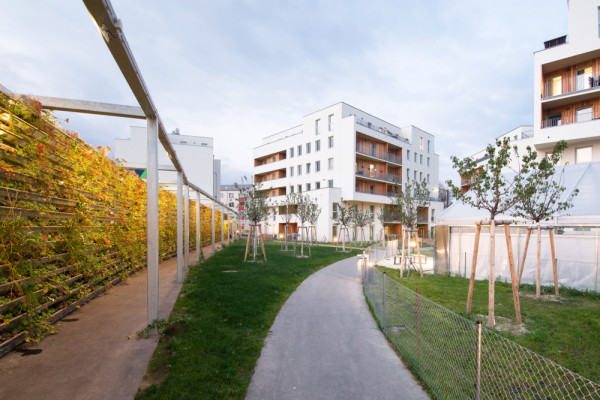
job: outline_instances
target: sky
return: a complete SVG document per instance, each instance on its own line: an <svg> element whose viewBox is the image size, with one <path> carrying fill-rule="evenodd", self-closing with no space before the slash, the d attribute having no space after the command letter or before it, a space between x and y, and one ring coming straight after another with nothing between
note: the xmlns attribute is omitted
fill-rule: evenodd
<svg viewBox="0 0 600 400"><path fill-rule="evenodd" d="M241 176L252 176L252 149L260 145L261 138L300 124L304 115L343 101L398 126L414 125L435 135L435 149L440 159L440 181L457 178L450 161L450 156L467 157L482 149L496 137L521 125L533 124L533 53L542 49L544 41L567 34L567 0L458 0L452 1L392 0L388 1L318 0L111 0L113 6L167 132L178 128L182 134L214 137L214 156L222 161L222 184L240 182ZM138 105L82 1L72 0L22 0L3 3L3 21L0 25L0 83L13 92L121 104ZM138 120L69 113L56 113L65 128L77 131L90 144L113 147L115 138L129 138L129 126L145 124Z"/></svg>

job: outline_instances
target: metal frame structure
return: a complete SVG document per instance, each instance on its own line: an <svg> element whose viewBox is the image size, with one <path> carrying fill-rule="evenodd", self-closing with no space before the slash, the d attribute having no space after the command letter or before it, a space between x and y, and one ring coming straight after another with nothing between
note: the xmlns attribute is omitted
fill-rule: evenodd
<svg viewBox="0 0 600 400"><path fill-rule="evenodd" d="M197 262L201 259L200 213L201 195L212 202L212 247L215 252L215 205L218 204L229 213L239 214L197 186L189 182L175 151L170 142L162 122L124 35L121 22L117 17L109 0L82 0L101 33L105 43L122 73L137 101L140 106L131 106L43 96L26 96L40 102L44 109L140 119L145 119L147 123L147 156L146 160L147 178L147 274L148 278L147 309L147 320L149 325L159 318L159 189L158 170L177 171L177 224L178 228L177 243L177 272L178 282L183 282L185 268L189 267L189 215L190 189L195 191L197 204L196 215L196 230ZM158 146L159 140L175 168L158 164ZM13 93L4 87L0 87L3 92L14 98L26 97Z"/></svg>

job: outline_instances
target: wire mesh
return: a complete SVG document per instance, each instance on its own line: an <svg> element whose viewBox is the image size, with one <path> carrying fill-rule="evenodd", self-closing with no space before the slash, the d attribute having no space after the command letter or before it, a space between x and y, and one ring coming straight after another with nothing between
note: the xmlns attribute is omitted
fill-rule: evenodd
<svg viewBox="0 0 600 400"><path fill-rule="evenodd" d="M420 295L386 276L382 272L365 262L363 266L363 281L365 294L386 335L434 395L438 399L476 399L477 357L477 334L475 322L454 313ZM589 380L483 327L481 346L481 369L480 398L497 400L510 399L600 399L600 385Z"/></svg>

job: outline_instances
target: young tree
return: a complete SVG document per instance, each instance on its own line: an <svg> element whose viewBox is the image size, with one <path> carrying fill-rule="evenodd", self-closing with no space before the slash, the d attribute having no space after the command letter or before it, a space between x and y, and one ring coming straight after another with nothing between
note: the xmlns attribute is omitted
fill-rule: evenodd
<svg viewBox="0 0 600 400"><path fill-rule="evenodd" d="M385 231L386 225L394 221L394 218L393 205L383 205L379 213L377 213L377 217L382 226L382 229L384 233ZM385 239L384 235L380 234L380 236L383 240Z"/></svg>
<svg viewBox="0 0 600 400"><path fill-rule="evenodd" d="M399 212L402 229L402 240L404 249L404 230L408 229L408 258L410 259L411 248L410 244L411 240L411 232L417 228L418 222L419 210L429 206L429 190L426 181L414 181L405 183L405 190L401 190L398 186L395 190L397 196L391 198L393 207ZM410 267L407 274L410 278ZM405 262L403 256L402 264Z"/></svg>
<svg viewBox="0 0 600 400"><path fill-rule="evenodd" d="M541 251L541 221L547 221L557 213L572 207L572 197L578 194L578 190L575 190L571 197L561 202L560 198L565 189L563 185L564 166L559 174L556 174L556 167L560 160L562 152L568 147L565 140L557 142L551 154L538 161L538 154L528 146L527 152L523 157L523 164L527 166L527 170L523 170L524 178L516 187L516 195L519 201L515 204L513 215L531 220L537 225L537 259L536 282L536 298L540 299L541 291L541 261L540 257ZM517 287L520 283L531 232L529 229L524 252ZM552 258L555 289L555 295L559 296L555 258L553 253ZM552 251L554 248L552 227L549 231Z"/></svg>
<svg viewBox="0 0 600 400"><path fill-rule="evenodd" d="M340 230L339 234L342 238L342 251L345 252L345 240L344 231L347 235L348 231L348 226L352 225L353 219L353 214L351 208L345 205L343 199L337 206L337 213L332 216L334 223L340 226Z"/></svg>
<svg viewBox="0 0 600 400"><path fill-rule="evenodd" d="M253 249L253 261L256 261L258 240L260 240L265 261L266 261L266 256L262 242L262 238L257 237L260 235L259 225L268 218L270 211L270 203L267 197L267 190L263 190L261 183L253 183L249 189L240 189L240 194L244 199L244 209L240 212L246 219L250 221L250 230L246 248L245 261L246 259L250 240L252 239ZM244 176L243 181L248 181Z"/></svg>
<svg viewBox="0 0 600 400"><path fill-rule="evenodd" d="M292 220L295 214L297 208L296 199L296 195L293 193L288 193L285 198L278 204L279 206L280 214L284 220L285 224L285 251L288 251L288 226Z"/></svg>
<svg viewBox="0 0 600 400"><path fill-rule="evenodd" d="M313 211L313 204L312 200L309 195L297 194L296 199L296 210L295 215L298 220L300 225L301 243L301 253L300 257L304 257L303 249L304 241L304 232L307 228L306 223L310 221L311 215ZM310 253L310 246L309 251Z"/></svg>
<svg viewBox="0 0 600 400"><path fill-rule="evenodd" d="M365 210L358 210L358 208L355 204L352 208L354 214L353 219L354 224L360 229L360 244L364 244L365 240L364 229L371 221L371 215L369 211Z"/></svg>
<svg viewBox="0 0 600 400"><path fill-rule="evenodd" d="M522 180L521 171L514 171L514 174L503 174L503 169L509 166L512 157L518 157L517 147L511 147L509 137L502 140L496 140L495 146L490 144L486 149L487 166L481 166L471 157L460 159L456 157L452 157L453 166L462 178L469 182L471 187L469 191L462 193L460 186L456 186L450 181L446 182L451 189L454 197L466 204L479 209L488 210L490 218L490 245L488 323L492 328L495 324L494 310L495 306L494 294L495 272L495 216L508 212L519 200L515 190ZM474 284L474 275L476 264L476 260L474 255L467 305L467 313L471 313L471 307ZM513 294L518 321L520 322L520 310L518 297L515 293L516 289L513 269L511 264L511 278L513 278ZM476 237L476 247L479 241Z"/></svg>
<svg viewBox="0 0 600 400"><path fill-rule="evenodd" d="M322 210L318 205L316 201L316 200L312 203L309 216L309 221L312 229L314 229L314 236L317 237L316 226L317 222ZM312 242L312 231L310 237ZM310 242L309 244L309 253L310 251Z"/></svg>

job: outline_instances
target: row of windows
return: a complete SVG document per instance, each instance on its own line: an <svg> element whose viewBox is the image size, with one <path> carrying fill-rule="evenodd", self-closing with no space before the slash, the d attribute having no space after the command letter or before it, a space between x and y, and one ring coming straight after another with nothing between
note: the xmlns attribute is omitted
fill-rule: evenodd
<svg viewBox="0 0 600 400"><path fill-rule="evenodd" d="M413 172L413 179L416 180L418 175L419 181L423 181L424 179L424 177L423 172L419 172L415 170ZM411 177L411 172L410 168L408 168L406 169L407 175L407 181L410 181ZM425 180L428 184L430 181L430 174L426 174Z"/></svg>
<svg viewBox="0 0 600 400"><path fill-rule="evenodd" d="M329 114L328 117L327 121L328 123L328 131L332 132L334 127L333 118L334 114ZM320 133L320 119L316 119L315 122L315 135L319 135Z"/></svg>
<svg viewBox="0 0 600 400"><path fill-rule="evenodd" d="M294 176L295 170L297 174L298 175L302 175L303 169L301 164L295 167L291 166L289 170L290 172L290 176ZM311 169L312 163L306 163L305 166L305 171L306 175L311 173ZM333 170L334 165L333 158L329 158L328 161L328 170ZM315 172L320 172L321 168L321 162L319 161L315 161Z"/></svg>
<svg viewBox="0 0 600 400"><path fill-rule="evenodd" d="M422 154L418 154L415 152L413 152L414 157L414 161L416 164L417 160L417 156L418 156L419 162L419 164L423 165L423 160L424 158ZM411 153L410 150L407 150L407 160L410 161L410 157ZM429 168L430 164L430 157L427 157L426 162L426 164Z"/></svg>
<svg viewBox="0 0 600 400"><path fill-rule="evenodd" d="M306 191L309 191L313 189L313 187L311 183L306 183L304 187ZM299 183L296 187L298 193L302 193L303 191L303 185ZM317 182L314 183L314 189L317 190L321 188L321 183L317 181ZM329 188L333 188L333 180L328 180L328 186ZM290 185L290 193L295 193L295 189L294 185Z"/></svg>
<svg viewBox="0 0 600 400"><path fill-rule="evenodd" d="M313 143L309 142L307 143L306 143L304 147L305 147L306 154L311 154L312 144ZM334 142L334 138L335 137L331 136L328 139L328 148L333 148ZM315 151L320 151L321 149L321 141L316 139L315 144ZM298 144L297 148L297 152L298 156L302 156L303 146ZM290 147L288 154L290 158L294 157L294 147Z"/></svg>

